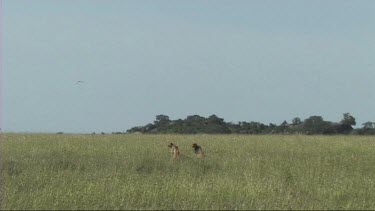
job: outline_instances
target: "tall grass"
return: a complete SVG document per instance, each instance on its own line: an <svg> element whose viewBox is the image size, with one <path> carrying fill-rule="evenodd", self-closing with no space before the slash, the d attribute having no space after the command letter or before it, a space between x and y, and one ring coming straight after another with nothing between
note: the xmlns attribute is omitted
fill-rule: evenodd
<svg viewBox="0 0 375 211"><path fill-rule="evenodd" d="M215 209L336 209L375 209L375 138L368 136L282 136L276 135L254 136L228 135L61 135L39 134L5 134L1 151L3 155L3 170L2 175L4 186L2 209L149 209ZM183 156L178 160L171 160L167 145L169 142L177 143ZM205 159L198 159L194 154L191 145L194 141L199 143L205 151L206 155Z"/></svg>

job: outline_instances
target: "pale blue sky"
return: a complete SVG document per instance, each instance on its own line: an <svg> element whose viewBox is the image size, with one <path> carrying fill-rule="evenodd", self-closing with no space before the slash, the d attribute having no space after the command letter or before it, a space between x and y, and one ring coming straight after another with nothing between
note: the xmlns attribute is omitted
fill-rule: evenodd
<svg viewBox="0 0 375 211"><path fill-rule="evenodd" d="M171 119L184 118L188 115L196 114L204 116L215 114L229 121L258 121L264 123L277 123L297 117L304 119L312 115L320 115L328 121L340 121L344 112L350 112L360 125L366 121L375 121L375 0L287 0L205 1L201 0L181 1L70 0L59 1L55 0L3 0L3 122L4 131L41 132L102 132L125 131L131 127L152 122L157 114L168 114ZM80 79L85 84L75 84Z"/></svg>

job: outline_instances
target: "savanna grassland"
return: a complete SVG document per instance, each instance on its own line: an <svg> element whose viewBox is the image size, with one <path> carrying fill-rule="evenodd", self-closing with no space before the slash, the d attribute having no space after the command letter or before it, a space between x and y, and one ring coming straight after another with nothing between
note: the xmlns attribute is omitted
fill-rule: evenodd
<svg viewBox="0 0 375 211"><path fill-rule="evenodd" d="M2 174L2 209L144 209L216 209L371 209L375 209L375 136L336 136L262 135L256 136L234 135L79 135L37 134L2 134L1 152L3 169ZM178 161L171 160L168 145L172 141L180 147L182 156ZM195 141L205 149L206 156L203 160L195 157L191 145Z"/></svg>

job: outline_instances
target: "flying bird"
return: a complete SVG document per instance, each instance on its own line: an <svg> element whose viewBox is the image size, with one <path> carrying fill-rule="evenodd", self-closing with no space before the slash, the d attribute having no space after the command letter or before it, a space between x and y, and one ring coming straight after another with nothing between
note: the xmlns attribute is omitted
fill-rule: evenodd
<svg viewBox="0 0 375 211"><path fill-rule="evenodd" d="M82 81L77 81L76 84L83 83L85 82Z"/></svg>

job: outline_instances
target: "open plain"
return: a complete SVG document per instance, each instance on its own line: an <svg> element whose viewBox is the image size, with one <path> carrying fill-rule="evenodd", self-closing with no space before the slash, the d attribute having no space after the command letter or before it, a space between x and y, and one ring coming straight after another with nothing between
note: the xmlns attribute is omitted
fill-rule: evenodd
<svg viewBox="0 0 375 211"><path fill-rule="evenodd" d="M199 210L208 209L320 209L375 209L375 138L371 136L314 136L292 135L133 135L85 135L63 134L15 134L7 133L2 135L1 151L2 155L2 178L3 188L1 209L90 209L179 209ZM171 142L178 144L182 156L177 160L171 160L170 149L166 146ZM199 143L205 151L206 157L202 159L196 157L191 146L194 142Z"/></svg>

